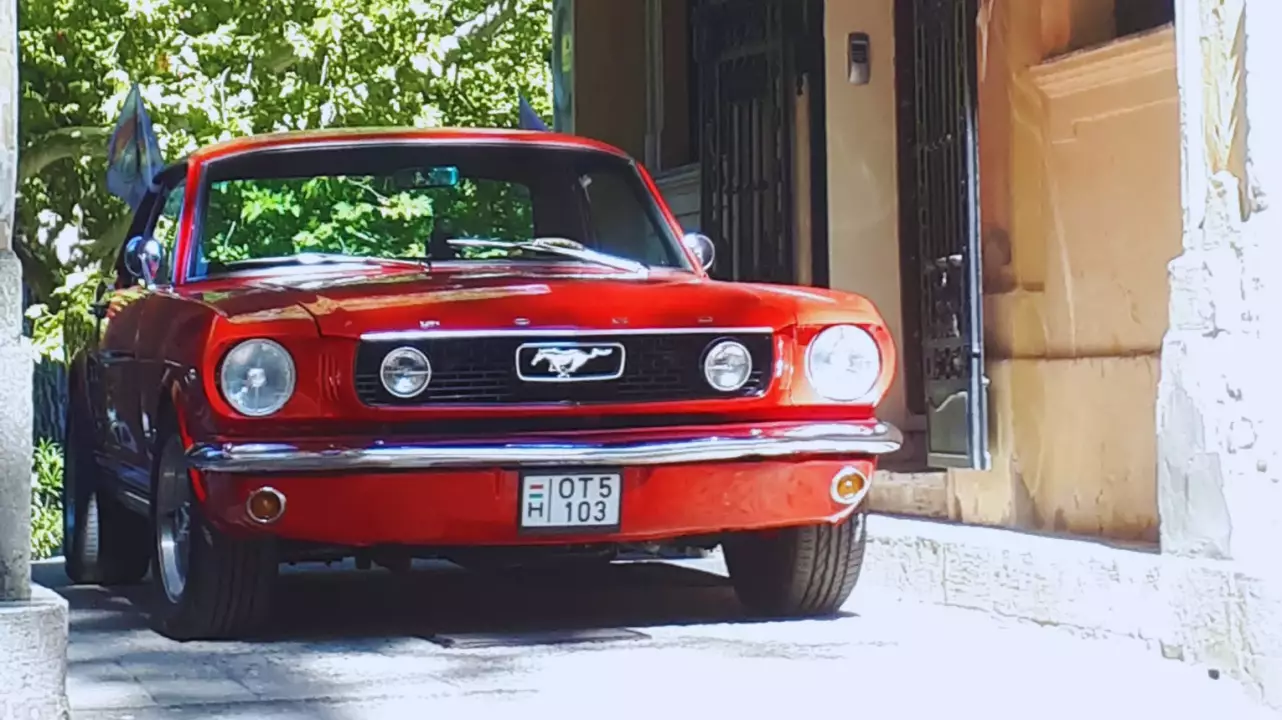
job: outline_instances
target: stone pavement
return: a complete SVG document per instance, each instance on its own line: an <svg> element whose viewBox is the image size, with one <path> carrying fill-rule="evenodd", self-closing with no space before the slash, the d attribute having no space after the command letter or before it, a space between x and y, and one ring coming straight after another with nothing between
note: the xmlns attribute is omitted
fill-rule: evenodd
<svg viewBox="0 0 1282 720"><path fill-rule="evenodd" d="M490 579L432 565L405 577L339 569L290 571L281 582L287 608L277 612L277 632L259 643L172 643L152 633L136 607L140 590L116 594L97 588L68 588L56 562L37 567L35 581L58 588L72 603L68 693L77 720L150 720L154 718L339 719L508 716L517 713L553 717L763 717L814 712L897 718L942 717L1109 719L1147 717L1249 720L1274 717L1249 702L1241 686L1184 663L1163 660L1150 647L1117 639L1095 640L969 610L893 602L873 583L859 592L842 616L832 620L756 623L744 621L716 560L618 565L598 572ZM443 646L430 639L440 633L500 633L514 642L525 633L563 627L632 629L643 636L597 643L477 648Z"/></svg>

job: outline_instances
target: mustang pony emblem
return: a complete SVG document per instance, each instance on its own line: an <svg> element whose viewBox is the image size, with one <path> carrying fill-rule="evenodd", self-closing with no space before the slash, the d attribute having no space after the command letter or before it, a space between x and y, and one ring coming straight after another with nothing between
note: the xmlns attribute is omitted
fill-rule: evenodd
<svg viewBox="0 0 1282 720"><path fill-rule="evenodd" d="M540 349L530 361L530 367L536 367L541 363L546 363L550 372L556 373L558 378L569 378L591 360L608 357L614 353L614 348L606 348L599 347L588 350L573 348L548 348Z"/></svg>

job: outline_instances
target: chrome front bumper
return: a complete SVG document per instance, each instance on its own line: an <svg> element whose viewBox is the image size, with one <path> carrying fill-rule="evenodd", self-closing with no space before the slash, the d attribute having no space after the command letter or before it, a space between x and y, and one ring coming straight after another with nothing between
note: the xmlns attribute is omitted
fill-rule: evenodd
<svg viewBox="0 0 1282 720"><path fill-rule="evenodd" d="M469 443L410 443L393 445L379 442L365 447L318 446L308 447L285 444L197 444L188 451L190 466L205 472L262 474L337 471L377 471L479 468L499 466L594 466L607 465L642 466L800 457L847 457L855 455L881 455L897 451L903 442L900 430L885 422L851 423L778 424L718 434L715 428L706 428L685 436L638 440L609 441L608 436L619 431L583 437L601 437L600 442L577 437L526 442L480 441Z"/></svg>

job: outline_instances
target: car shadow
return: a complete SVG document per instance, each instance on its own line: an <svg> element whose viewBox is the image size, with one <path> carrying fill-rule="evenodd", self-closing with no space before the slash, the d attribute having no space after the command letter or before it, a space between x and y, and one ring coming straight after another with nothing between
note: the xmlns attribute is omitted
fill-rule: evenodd
<svg viewBox="0 0 1282 720"><path fill-rule="evenodd" d="M652 561L618 562L602 567L495 573L468 572L448 563L418 562L412 571L398 575L380 569L360 571L349 565L284 567L278 581L276 600L266 633L251 640L258 642L308 642L360 638L419 637L446 643L464 634L511 635L513 644L524 644L519 638L554 631L583 631L687 625L758 622L739 605L728 579L717 571L717 561L701 560L680 562ZM71 586L58 560L34 565L33 580L62 594L70 602L72 639L78 633L147 629L147 585L113 588Z"/></svg>

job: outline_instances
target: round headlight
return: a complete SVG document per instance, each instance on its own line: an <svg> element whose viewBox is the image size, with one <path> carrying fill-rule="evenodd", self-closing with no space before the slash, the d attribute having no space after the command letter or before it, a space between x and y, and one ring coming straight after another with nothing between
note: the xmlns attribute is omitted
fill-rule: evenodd
<svg viewBox="0 0 1282 720"><path fill-rule="evenodd" d="M812 342L807 352L806 363L806 372L810 383L816 392L828 399L841 402L850 402L865 397L875 386L881 371L880 351L875 339L866 331L855 326L843 325L828 328L819 333Z"/></svg>
<svg viewBox="0 0 1282 720"><path fill-rule="evenodd" d="M274 414L284 406L294 392L296 376L294 363L288 351L276 342L265 339L254 339L240 343L229 352L223 362L220 374L220 386L225 398L237 412L247 416L260 417Z"/></svg>
<svg viewBox="0 0 1282 720"><path fill-rule="evenodd" d="M402 347L391 351L385 356L380 367L380 378L385 389L393 396L404 399L412 398L422 393L430 382L432 372L430 362L424 353L412 347Z"/></svg>
<svg viewBox="0 0 1282 720"><path fill-rule="evenodd" d="M722 392L733 392L743 387L749 379L752 368L752 357L746 347L740 343L732 340L726 340L717 343L708 351L704 359L703 368L706 380L715 389Z"/></svg>

